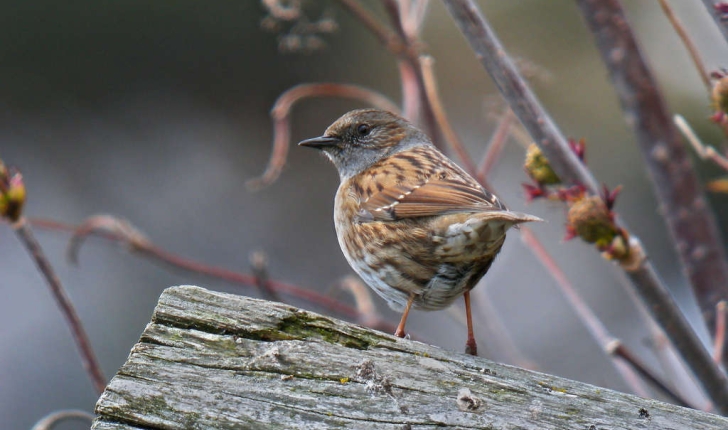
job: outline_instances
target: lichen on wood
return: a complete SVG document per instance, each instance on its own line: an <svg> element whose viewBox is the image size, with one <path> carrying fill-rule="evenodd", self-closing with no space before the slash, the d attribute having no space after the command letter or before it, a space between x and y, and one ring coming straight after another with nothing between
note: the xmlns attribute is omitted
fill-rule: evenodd
<svg viewBox="0 0 728 430"><path fill-rule="evenodd" d="M95 430L119 429L358 428L398 429L453 428L518 429L676 429L683 428L728 429L728 419L710 414L497 363L400 338L285 305L187 286L168 288L161 297L151 320L129 357L103 393L96 406Z"/></svg>

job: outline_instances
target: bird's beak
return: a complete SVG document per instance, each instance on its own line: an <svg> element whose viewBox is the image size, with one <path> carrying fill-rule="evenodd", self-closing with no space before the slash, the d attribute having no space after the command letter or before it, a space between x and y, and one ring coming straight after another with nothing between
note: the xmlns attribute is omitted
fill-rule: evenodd
<svg viewBox="0 0 728 430"><path fill-rule="evenodd" d="M302 141L297 144L300 146L310 147L318 149L324 149L328 147L337 146L342 142L339 138L335 137L320 136Z"/></svg>

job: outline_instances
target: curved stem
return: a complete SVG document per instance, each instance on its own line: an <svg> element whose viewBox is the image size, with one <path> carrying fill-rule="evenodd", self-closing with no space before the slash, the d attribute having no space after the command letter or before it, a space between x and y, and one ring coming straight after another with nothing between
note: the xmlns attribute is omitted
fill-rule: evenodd
<svg viewBox="0 0 728 430"><path fill-rule="evenodd" d="M82 359L83 365L89 376L96 392L100 394L105 390L106 381L87 334L73 304L38 242L25 218L21 217L18 221L13 224L13 228L31 255L38 268L46 279L51 292L69 327Z"/></svg>

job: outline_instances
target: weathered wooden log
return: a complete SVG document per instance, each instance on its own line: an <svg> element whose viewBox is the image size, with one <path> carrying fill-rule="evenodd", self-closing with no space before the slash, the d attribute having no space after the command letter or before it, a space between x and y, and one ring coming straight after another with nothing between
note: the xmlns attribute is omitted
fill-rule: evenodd
<svg viewBox="0 0 728 430"><path fill-rule="evenodd" d="M620 429L728 429L728 418L693 410L448 351L414 341L399 338L278 303L213 292L198 287L184 286L167 289L162 295L150 322L129 357L97 402L94 429L307 428L361 428L406 429L442 428L615 430Z"/></svg>

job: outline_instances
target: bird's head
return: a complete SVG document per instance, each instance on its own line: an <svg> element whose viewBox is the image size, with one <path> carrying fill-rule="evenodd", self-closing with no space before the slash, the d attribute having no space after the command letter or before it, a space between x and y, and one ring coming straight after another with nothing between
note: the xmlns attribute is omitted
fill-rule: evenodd
<svg viewBox="0 0 728 430"><path fill-rule="evenodd" d="M322 136L302 141L299 145L319 149L330 159L337 169L342 180L352 177L379 161L383 158L403 150L418 146L433 145L426 134L402 118L389 112L375 109L364 109L351 111L345 114L328 127Z"/></svg>

